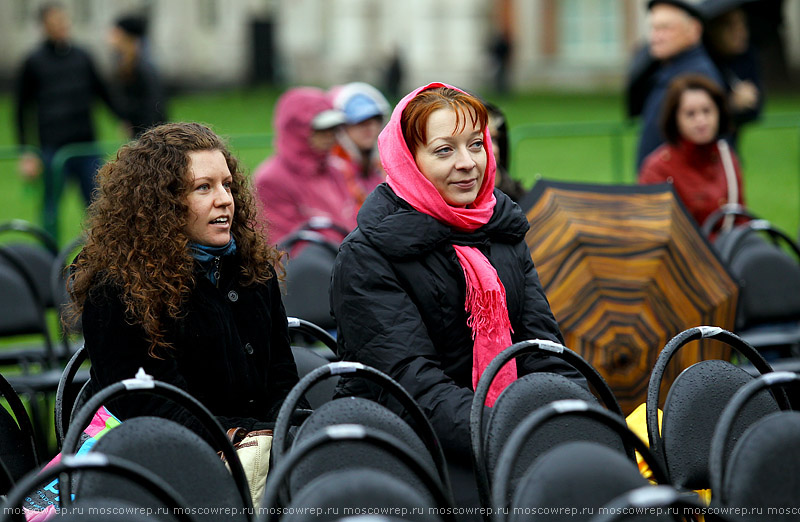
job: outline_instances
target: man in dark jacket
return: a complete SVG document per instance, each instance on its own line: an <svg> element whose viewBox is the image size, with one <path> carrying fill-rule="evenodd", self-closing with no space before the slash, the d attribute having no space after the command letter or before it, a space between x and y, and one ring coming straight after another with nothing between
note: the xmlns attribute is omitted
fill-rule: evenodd
<svg viewBox="0 0 800 522"><path fill-rule="evenodd" d="M70 21L64 8L58 4L47 4L40 9L40 19L46 40L23 63L16 88L17 133L18 141L23 150L18 167L25 178L32 179L44 174L44 225L50 231L56 233L57 204L63 182L51 168L53 158L58 149L68 144L95 141L95 135L91 112L93 104L97 98L102 99L115 113L119 114L88 53L72 44L70 40ZM65 166L66 173L77 178L86 202L90 201L94 185L94 177L100 162L97 156L72 158ZM33 144L30 119L35 111L41 157L31 153L28 147Z"/></svg>
<svg viewBox="0 0 800 522"><path fill-rule="evenodd" d="M661 134L659 122L662 103L669 83L677 76L689 72L705 75L721 87L724 85L721 75L702 46L703 27L700 14L697 9L690 4L680 0L649 0L648 7L650 14L649 55L659 63L650 77L642 111L642 124L636 166L638 171L646 156L664 142L664 138Z"/></svg>

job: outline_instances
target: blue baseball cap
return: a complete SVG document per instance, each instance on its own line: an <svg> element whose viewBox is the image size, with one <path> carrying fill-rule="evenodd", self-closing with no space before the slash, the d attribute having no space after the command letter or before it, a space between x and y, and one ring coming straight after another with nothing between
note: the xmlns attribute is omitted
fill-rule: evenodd
<svg viewBox="0 0 800 522"><path fill-rule="evenodd" d="M344 105L343 110L347 124L356 124L377 116L384 117L384 112L375 100L362 93L357 93L350 97Z"/></svg>

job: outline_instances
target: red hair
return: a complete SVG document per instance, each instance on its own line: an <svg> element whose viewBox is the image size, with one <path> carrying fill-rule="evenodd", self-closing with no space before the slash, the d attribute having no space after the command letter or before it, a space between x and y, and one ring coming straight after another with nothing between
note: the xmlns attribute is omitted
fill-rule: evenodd
<svg viewBox="0 0 800 522"><path fill-rule="evenodd" d="M402 111L400 124L405 142L412 156L415 156L416 150L427 143L427 124L431 114L440 109L449 108L453 110L456 116L456 121L453 133L459 132L467 126L467 114L473 126L478 124L482 133L486 128L488 120L487 110L480 100L466 93L448 87L439 87L423 91L413 98Z"/></svg>

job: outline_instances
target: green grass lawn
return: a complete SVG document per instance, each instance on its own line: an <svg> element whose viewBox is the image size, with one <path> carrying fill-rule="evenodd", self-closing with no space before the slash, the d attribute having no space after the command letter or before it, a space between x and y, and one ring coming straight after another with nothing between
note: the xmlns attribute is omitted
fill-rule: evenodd
<svg viewBox="0 0 800 522"><path fill-rule="evenodd" d="M740 151L745 177L745 196L752 211L794 236L800 220L800 96L776 95L768 99L764 122L747 127L741 136ZM559 180L604 183L618 182L633 183L636 175L633 170L637 128L628 125L616 141L601 132L600 125L593 136L541 136L521 141L512 153L512 172L529 187L540 177ZM231 142L249 172L271 152L269 141L273 106L280 90L260 88L240 91L180 95L171 100L172 120L192 120L209 124L220 134L231 137ZM532 126L537 133L556 131L561 135L593 127L592 122L624 124L621 94L615 93L573 94L569 93L535 92L502 97L491 97L507 114L512 133ZM14 158L0 158L0 173L4 181L4 190L0 191L0 221L16 218L39 222L40 187L25 183L17 176ZM61 243L80 233L83 206L76 186L68 186L61 207ZM12 107L9 95L0 95L0 148L13 146ZM123 142L123 135L108 112L99 107L96 116L101 140L114 144ZM787 113L798 117L788 121L793 127L775 127L774 123Z"/></svg>

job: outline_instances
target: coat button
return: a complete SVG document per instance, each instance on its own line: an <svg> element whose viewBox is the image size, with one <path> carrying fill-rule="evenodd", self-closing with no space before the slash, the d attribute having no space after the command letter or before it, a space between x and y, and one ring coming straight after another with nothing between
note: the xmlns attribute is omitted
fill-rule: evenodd
<svg viewBox="0 0 800 522"><path fill-rule="evenodd" d="M252 354L253 352L253 346L250 344L252 343L246 343L244 347L245 352L248 354Z"/></svg>
<svg viewBox="0 0 800 522"><path fill-rule="evenodd" d="M238 296L239 297L237 292L233 290L230 290L227 295L230 301L232 302L236 302L238 300Z"/></svg>

